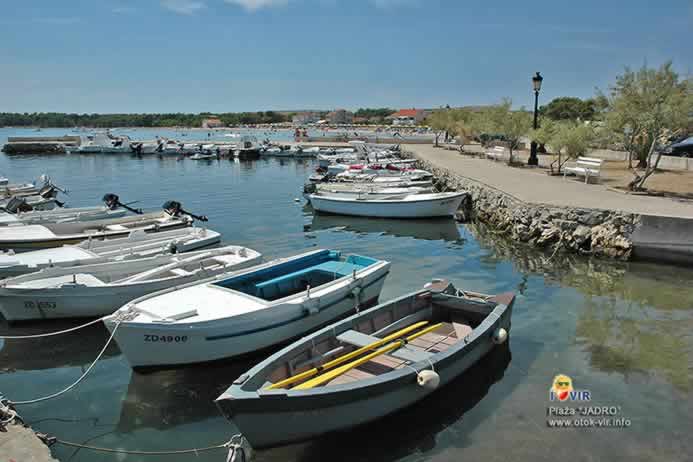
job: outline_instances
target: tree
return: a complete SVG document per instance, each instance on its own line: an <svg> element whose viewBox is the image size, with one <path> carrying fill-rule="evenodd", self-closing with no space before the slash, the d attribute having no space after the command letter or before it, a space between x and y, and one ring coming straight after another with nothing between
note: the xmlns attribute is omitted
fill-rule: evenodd
<svg viewBox="0 0 693 462"><path fill-rule="evenodd" d="M616 78L616 82L610 89L607 125L617 135L623 134L625 138L624 144L631 155L636 154L639 160L638 168L644 169L644 173L633 169L634 178L628 185L629 190L643 190L645 182L657 169L662 153L656 149L658 143L663 143L666 136L685 130L690 123L693 116L693 81L689 79L680 79L672 67L672 63L668 62L657 69L649 68L644 64L637 72L626 68L624 73Z"/></svg>
<svg viewBox="0 0 693 462"><path fill-rule="evenodd" d="M548 104L541 107L540 111L543 116L553 120L569 120L573 121L580 120L592 120L596 111L595 101L592 99L583 100L575 97L560 97L554 99Z"/></svg>
<svg viewBox="0 0 693 462"><path fill-rule="evenodd" d="M474 126L474 113L468 110L462 109L445 109L443 110L437 110L427 117L426 124L436 131L436 145L438 144L438 140L442 132L446 132L450 135L457 138L460 144L464 144L464 139L471 137L475 133Z"/></svg>
<svg viewBox="0 0 693 462"><path fill-rule="evenodd" d="M539 143L548 145L559 157L550 166L552 174L556 164L559 175L562 167L569 160L585 155L595 137L595 132L591 125L585 123L567 122L555 122L547 120L543 122L541 128L535 130L530 134L530 138Z"/></svg>
<svg viewBox="0 0 693 462"><path fill-rule="evenodd" d="M520 139L529 133L532 127L532 115L523 108L517 111L511 110L512 102L510 99L506 98L499 104L487 108L482 111L479 111L472 121L472 129L478 132L500 134L504 136L509 146L509 164L513 164L513 151L519 147Z"/></svg>

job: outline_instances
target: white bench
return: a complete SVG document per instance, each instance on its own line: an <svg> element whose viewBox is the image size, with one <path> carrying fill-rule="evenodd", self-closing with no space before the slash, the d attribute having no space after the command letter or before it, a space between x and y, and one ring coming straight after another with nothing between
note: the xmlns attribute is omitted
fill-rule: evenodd
<svg viewBox="0 0 693 462"><path fill-rule="evenodd" d="M495 161L499 159L502 159L505 155L505 148L501 146L496 146L491 149L486 151L485 152L485 156L488 160L490 158Z"/></svg>
<svg viewBox="0 0 693 462"><path fill-rule="evenodd" d="M599 178L601 169L603 163L603 159L584 157L579 157L573 166L567 166L563 168L564 172L564 180L568 173L586 177L585 178L585 184L589 183L589 178L594 177Z"/></svg>

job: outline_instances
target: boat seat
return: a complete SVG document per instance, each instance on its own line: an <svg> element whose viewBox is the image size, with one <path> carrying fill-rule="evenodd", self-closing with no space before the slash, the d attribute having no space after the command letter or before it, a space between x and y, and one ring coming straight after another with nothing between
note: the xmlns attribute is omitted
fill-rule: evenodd
<svg viewBox="0 0 693 462"><path fill-rule="evenodd" d="M321 272L329 274L336 274L337 278L350 274L355 270L357 271L363 268L362 266L344 262L336 261L329 261L320 264L299 270L288 274L282 275L260 283L255 284L255 291L256 295L262 298L271 298L273 292L281 293L281 286L289 284L293 286L293 281L298 281L302 275L306 275L313 272ZM275 289L272 291L271 288Z"/></svg>
<svg viewBox="0 0 693 462"><path fill-rule="evenodd" d="M390 356L401 359L413 362L419 362L427 359L434 354L433 353L427 352L419 348L412 345L406 345L388 353ZM363 347L383 339L370 335L364 334L354 330L348 330L337 336L337 338L340 342L345 343L359 347Z"/></svg>

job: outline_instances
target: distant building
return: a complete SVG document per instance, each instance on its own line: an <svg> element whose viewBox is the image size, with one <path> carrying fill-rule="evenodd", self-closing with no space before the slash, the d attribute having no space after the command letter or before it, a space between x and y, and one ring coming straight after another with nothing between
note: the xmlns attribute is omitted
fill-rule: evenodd
<svg viewBox="0 0 693 462"><path fill-rule="evenodd" d="M224 127L223 123L219 118L215 117L210 117L202 120L202 128L207 129L219 128Z"/></svg>
<svg viewBox="0 0 693 462"><path fill-rule="evenodd" d="M295 114L292 118L292 123L295 125L305 125L317 123L320 119L319 113L313 112L307 111L309 112L302 112Z"/></svg>
<svg viewBox="0 0 693 462"><path fill-rule="evenodd" d="M412 108L413 109L402 109L398 112L394 113L387 117L388 120L391 120L392 125L399 126L412 126L417 124L424 120L428 116L429 112L425 110Z"/></svg>
<svg viewBox="0 0 693 462"><path fill-rule="evenodd" d="M343 124L352 124L353 122L354 116L352 112L342 109L338 109L327 114L327 119L329 123L334 125Z"/></svg>

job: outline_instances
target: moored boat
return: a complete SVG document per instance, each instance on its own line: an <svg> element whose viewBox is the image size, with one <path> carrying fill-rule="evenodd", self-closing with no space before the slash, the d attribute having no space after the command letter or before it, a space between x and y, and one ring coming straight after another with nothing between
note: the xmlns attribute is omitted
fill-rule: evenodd
<svg viewBox="0 0 693 462"><path fill-rule="evenodd" d="M318 212L369 217L396 218L421 218L454 216L467 192L445 192L444 193L404 194L398 194L384 197L372 198L368 196L362 197L347 197L343 194L325 194L321 193L309 194L305 197L311 202L314 209Z"/></svg>
<svg viewBox="0 0 693 462"><path fill-rule="evenodd" d="M14 252L0 253L0 278L10 277L35 272L45 268L54 267L68 267L112 261L120 261L140 258L157 255L181 253L187 252L218 244L221 239L221 235L215 231L203 228L191 227L153 233L147 233L141 230L135 231L124 237L101 240L88 239L76 245L67 245L60 247L36 250L15 254Z"/></svg>
<svg viewBox="0 0 693 462"><path fill-rule="evenodd" d="M56 247L69 244L76 244L88 239L107 239L126 236L136 230L142 230L146 232L156 232L190 226L195 218L200 218L206 221L206 217L195 217L182 210L179 203L170 201L164 204L164 211L115 219L68 223L47 223L40 225L29 225L0 227L0 249L27 250Z"/></svg>
<svg viewBox="0 0 693 462"><path fill-rule="evenodd" d="M390 262L354 255L342 259L340 252L320 249L269 262L250 269L150 295L131 302L104 320L126 358L132 367L170 366L210 361L245 355L298 337L364 306L368 306L377 301L390 267Z"/></svg>
<svg viewBox="0 0 693 462"><path fill-rule="evenodd" d="M173 255L162 255L118 262L109 262L65 268L50 268L34 273L11 278L0 282L0 313L10 322L31 320L98 316L111 313L129 301L153 292L204 279L256 264L260 261L261 255L254 250L236 246L228 246L220 248Z"/></svg>
<svg viewBox="0 0 693 462"><path fill-rule="evenodd" d="M265 448L308 439L327 433L346 429L372 421L416 403L462 374L491 351L508 340L515 294L509 293L493 296L457 290L446 281L436 280L421 290L382 304L330 325L315 333L299 340L268 358L237 378L216 402L224 416L231 420L254 448Z"/></svg>

